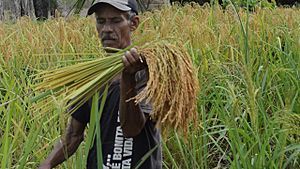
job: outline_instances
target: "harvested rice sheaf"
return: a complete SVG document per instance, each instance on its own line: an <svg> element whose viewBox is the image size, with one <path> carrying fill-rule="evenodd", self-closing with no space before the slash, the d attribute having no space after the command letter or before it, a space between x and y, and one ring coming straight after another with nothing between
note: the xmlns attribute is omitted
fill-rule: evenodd
<svg viewBox="0 0 300 169"><path fill-rule="evenodd" d="M153 110L150 116L157 121L157 124L163 128L173 128L177 130L186 131L190 121L196 119L197 112L196 109L197 104L196 99L199 87L196 75L198 75L194 68L190 57L184 46L179 43L174 44L167 41L159 41L145 44L138 49L139 53L144 56L148 65L149 75L149 79L146 86L136 97L132 98L138 103L144 100L152 104ZM56 98L60 97L66 106L63 110L68 110L71 106L77 108L94 95L97 91L108 83L111 79L122 71L124 67L120 56L125 52L118 52L112 56L78 64L50 71L44 72L38 75L37 79L43 81L36 86L37 90L47 91L52 90ZM45 104L51 101L52 96L38 102L36 107L42 108L46 110L51 110L47 106L52 104Z"/></svg>
<svg viewBox="0 0 300 169"><path fill-rule="evenodd" d="M196 108L197 104L196 100L199 87L198 81L196 76L197 74L194 68L190 57L188 53L182 45L176 44L176 45L165 42L159 42L147 46L139 51L145 58L147 62L149 70L149 79L147 85L144 90L135 97L136 101L140 102L145 99L146 101L151 103L153 108L151 116L153 118L163 127L171 127L175 129L179 129L185 131L187 130L188 124L191 120L195 120L197 115L197 110Z"/></svg>

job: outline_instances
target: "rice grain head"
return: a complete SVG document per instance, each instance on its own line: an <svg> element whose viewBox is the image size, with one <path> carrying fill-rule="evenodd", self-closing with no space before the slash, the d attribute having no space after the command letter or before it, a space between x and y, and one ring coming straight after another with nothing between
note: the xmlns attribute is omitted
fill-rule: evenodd
<svg viewBox="0 0 300 169"><path fill-rule="evenodd" d="M161 42L153 43L140 50L141 55L145 56L148 65L149 73L149 79L147 85L144 90L135 97L137 103L145 99L146 101L151 103L153 108L151 115L152 118L156 120L158 125L164 129L173 128L181 131L186 134L190 120L196 121L197 117L197 95L199 88L199 84L196 76L197 74L190 57L184 46L179 43L177 44L172 44L165 41L159 41Z"/></svg>

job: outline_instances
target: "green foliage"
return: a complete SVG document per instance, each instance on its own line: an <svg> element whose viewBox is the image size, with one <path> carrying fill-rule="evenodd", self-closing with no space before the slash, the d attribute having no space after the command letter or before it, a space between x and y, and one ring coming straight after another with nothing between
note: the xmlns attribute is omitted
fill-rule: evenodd
<svg viewBox="0 0 300 169"><path fill-rule="evenodd" d="M228 6L231 2L236 5L240 7L246 8L250 8L248 9L252 10L256 8L274 8L276 4L275 0L271 1L267 0L232 0L230 3L230 0L223 0L223 6Z"/></svg>
<svg viewBox="0 0 300 169"><path fill-rule="evenodd" d="M268 0L171 0L172 3L176 3L178 2L182 4L192 3L190 2L198 3L202 5L206 3L213 4L217 4L222 5L225 9L228 5L233 4L239 7L247 8L247 7L252 10L253 9L258 7L262 8L260 7L274 8L276 4L275 0L270 1Z"/></svg>

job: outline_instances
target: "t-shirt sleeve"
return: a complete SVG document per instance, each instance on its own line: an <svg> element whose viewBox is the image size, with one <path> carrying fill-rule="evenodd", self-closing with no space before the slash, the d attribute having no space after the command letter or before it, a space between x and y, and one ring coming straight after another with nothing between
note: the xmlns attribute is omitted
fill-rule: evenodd
<svg viewBox="0 0 300 169"><path fill-rule="evenodd" d="M137 93L139 93L146 87L148 79L149 79L148 72L148 71L144 69L142 70L137 72L135 76L136 84L135 91L136 89ZM143 100L140 104L139 102L139 106L141 110L141 111L147 114L151 113L152 111L152 107L151 103L147 103L146 100Z"/></svg>
<svg viewBox="0 0 300 169"><path fill-rule="evenodd" d="M73 113L72 114L71 116L80 122L84 124L85 124L89 123L90 117L90 112L91 110L90 105L88 100L87 102L86 102Z"/></svg>

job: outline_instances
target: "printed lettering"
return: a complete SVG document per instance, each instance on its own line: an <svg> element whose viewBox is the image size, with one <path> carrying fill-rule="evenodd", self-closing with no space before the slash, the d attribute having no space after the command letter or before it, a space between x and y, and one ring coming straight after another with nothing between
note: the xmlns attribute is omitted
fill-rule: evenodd
<svg viewBox="0 0 300 169"><path fill-rule="evenodd" d="M122 159L122 154L121 154L123 151L123 142L124 140L122 130L120 126L118 126L116 130L116 134L114 147L113 152L114 152L113 156L113 160Z"/></svg>
<svg viewBox="0 0 300 169"><path fill-rule="evenodd" d="M119 137L123 137L123 134L121 126L117 126L116 134L116 138Z"/></svg>
<svg viewBox="0 0 300 169"><path fill-rule="evenodd" d="M121 160L122 158L122 154L118 153L117 154L113 154L113 160Z"/></svg>
<svg viewBox="0 0 300 169"><path fill-rule="evenodd" d="M133 139L131 138L127 139L126 139L124 143L124 157L127 157L132 155L133 143Z"/></svg>
<svg viewBox="0 0 300 169"><path fill-rule="evenodd" d="M120 123L120 121L119 110L118 113L117 122Z"/></svg>
<svg viewBox="0 0 300 169"><path fill-rule="evenodd" d="M115 145L113 146L118 147L123 147L123 138L115 138Z"/></svg>
<svg viewBox="0 0 300 169"><path fill-rule="evenodd" d="M115 147L114 150L114 154L121 154L122 152L122 147Z"/></svg>
<svg viewBox="0 0 300 169"><path fill-rule="evenodd" d="M107 156L106 166L111 166L110 163L111 159L111 155L109 153ZM104 164L103 166L105 166ZM103 168L105 169L105 167Z"/></svg>
<svg viewBox="0 0 300 169"><path fill-rule="evenodd" d="M122 163L122 169L130 169L131 165L131 159L126 159L128 160L123 160Z"/></svg>
<svg viewBox="0 0 300 169"><path fill-rule="evenodd" d="M112 169L120 169L121 167L120 163L112 163Z"/></svg>

